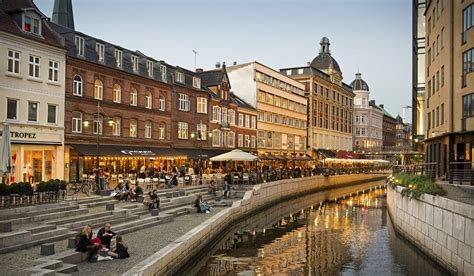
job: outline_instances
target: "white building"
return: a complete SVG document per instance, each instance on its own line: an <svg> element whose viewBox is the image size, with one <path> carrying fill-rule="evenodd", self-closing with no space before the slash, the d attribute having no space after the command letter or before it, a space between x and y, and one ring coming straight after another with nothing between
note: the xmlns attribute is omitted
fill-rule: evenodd
<svg viewBox="0 0 474 276"><path fill-rule="evenodd" d="M50 179L64 179L64 125L65 93L65 52L63 39L49 27L47 19L38 9L32 1L1 1L0 6L0 17L3 21L0 25L0 55L2 62L0 62L0 125L3 130L3 122L10 125L14 171L12 182L29 181L28 172L34 175L32 182L46 181Z"/></svg>
<svg viewBox="0 0 474 276"><path fill-rule="evenodd" d="M383 109L375 104L375 101L369 99L369 86L361 77L361 73L356 73L356 78L351 84L353 91L356 95L354 99L354 149L359 150L377 151L382 150L383 144Z"/></svg>

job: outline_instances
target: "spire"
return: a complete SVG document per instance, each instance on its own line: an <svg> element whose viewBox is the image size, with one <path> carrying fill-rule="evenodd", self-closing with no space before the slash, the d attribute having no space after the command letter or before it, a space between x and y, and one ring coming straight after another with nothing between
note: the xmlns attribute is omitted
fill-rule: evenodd
<svg viewBox="0 0 474 276"><path fill-rule="evenodd" d="M357 79L361 79L361 73L359 72L355 74L356 78Z"/></svg>
<svg viewBox="0 0 474 276"><path fill-rule="evenodd" d="M323 53L331 54L329 47L330 45L329 39L327 37L323 37L320 42L320 54Z"/></svg>
<svg viewBox="0 0 474 276"><path fill-rule="evenodd" d="M54 3L53 13L52 18L52 22L56 23L57 24L74 30L74 21L72 4L72 0L55 0Z"/></svg>

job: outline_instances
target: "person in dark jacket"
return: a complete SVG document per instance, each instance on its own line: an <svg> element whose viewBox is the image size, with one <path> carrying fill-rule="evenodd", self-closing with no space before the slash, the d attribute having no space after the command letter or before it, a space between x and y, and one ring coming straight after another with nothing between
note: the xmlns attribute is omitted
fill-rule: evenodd
<svg viewBox="0 0 474 276"><path fill-rule="evenodd" d="M92 235L92 229L90 225L86 225L82 230L76 237L76 251L84 253L89 253L88 260L90 261L94 261L98 251L99 247L97 244L93 244L91 243Z"/></svg>
<svg viewBox="0 0 474 276"><path fill-rule="evenodd" d="M121 259L130 257L129 253L128 252L128 246L124 243L122 238L121 236L117 236L116 241L116 247L113 253L117 254L117 258Z"/></svg>
<svg viewBox="0 0 474 276"><path fill-rule="evenodd" d="M106 223L105 226L98 231L97 236L100 240L102 244L103 245L108 249L110 249L111 241L114 236L116 236L116 233L111 230L111 225L110 223Z"/></svg>

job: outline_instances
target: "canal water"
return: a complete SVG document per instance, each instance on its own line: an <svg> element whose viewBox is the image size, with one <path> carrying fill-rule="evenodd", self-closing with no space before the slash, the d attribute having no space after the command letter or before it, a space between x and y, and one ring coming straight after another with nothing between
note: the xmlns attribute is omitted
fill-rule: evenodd
<svg viewBox="0 0 474 276"><path fill-rule="evenodd" d="M199 263L197 270L188 273L199 275L447 275L446 271L432 261L407 241L394 232L386 206L386 190L378 189L365 193L346 197L330 203L320 201L317 194L277 205L245 220L228 231ZM296 212L294 208L302 208ZM293 209L292 213L287 211Z"/></svg>

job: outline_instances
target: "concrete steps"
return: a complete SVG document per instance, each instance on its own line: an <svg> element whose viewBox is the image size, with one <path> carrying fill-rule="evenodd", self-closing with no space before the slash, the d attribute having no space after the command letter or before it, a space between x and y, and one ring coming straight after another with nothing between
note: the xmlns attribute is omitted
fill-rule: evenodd
<svg viewBox="0 0 474 276"><path fill-rule="evenodd" d="M74 206L75 208L71 210L55 210L53 211L55 212L38 215L34 215L26 217L13 219L8 220L14 224L21 224L35 222L41 222L49 220L62 218L65 217L79 215L83 214L88 213L88 209L79 209L79 207L78 206Z"/></svg>
<svg viewBox="0 0 474 276"><path fill-rule="evenodd" d="M49 224L61 225L65 224L78 221L79 220L86 220L92 218L97 218L105 216L111 215L111 212L109 211L107 212L91 214L87 214L78 216L63 218L55 220L49 221L46 222Z"/></svg>
<svg viewBox="0 0 474 276"><path fill-rule="evenodd" d="M34 234L31 235L31 240L34 241L40 240L44 239L49 238L52 236L59 236L63 235L68 234L69 230L69 229L61 227L62 228L59 228L47 231Z"/></svg>
<svg viewBox="0 0 474 276"><path fill-rule="evenodd" d="M30 206L7 209L2 210L1 214L0 215L0 221L7 220L13 218L17 218L29 216L33 213L39 214L46 213L50 212L53 209L57 209L59 208L71 206L69 203L53 203L51 204L47 204Z"/></svg>

